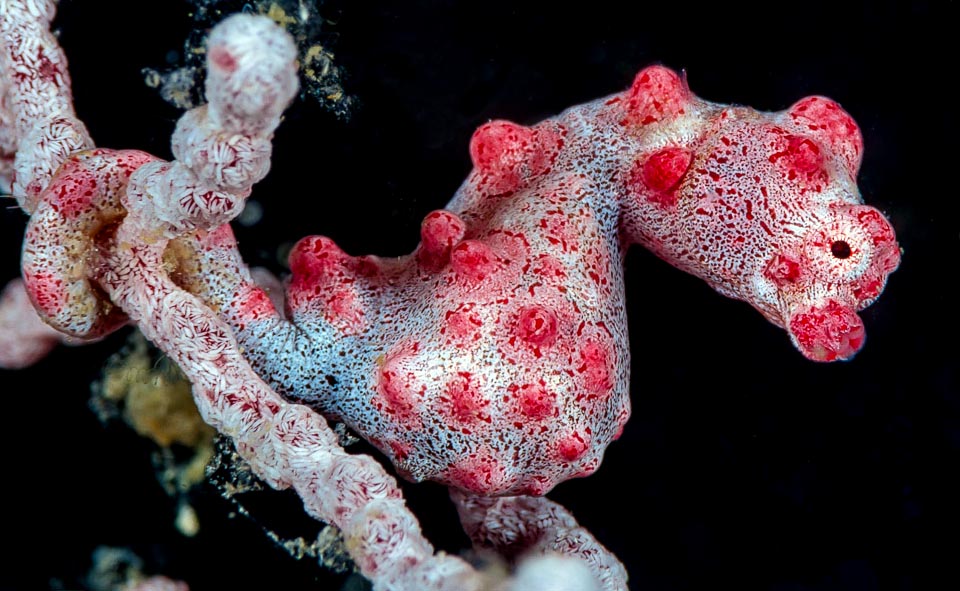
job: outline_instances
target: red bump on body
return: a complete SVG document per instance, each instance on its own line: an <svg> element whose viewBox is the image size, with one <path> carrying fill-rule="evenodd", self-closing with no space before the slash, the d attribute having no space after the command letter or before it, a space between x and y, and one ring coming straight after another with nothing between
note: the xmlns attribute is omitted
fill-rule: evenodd
<svg viewBox="0 0 960 591"><path fill-rule="evenodd" d="M767 157L769 162L773 163L780 169L786 180L800 182L803 188L801 194L806 190L820 192L827 183L829 178L824 166L824 157L820 145L809 137L798 135L787 135L779 139L777 149Z"/></svg>
<svg viewBox="0 0 960 591"><path fill-rule="evenodd" d="M796 257L780 253L772 258L765 269L764 274L767 278L774 282L778 287L782 287L788 284L796 282L801 273L801 261Z"/></svg>
<svg viewBox="0 0 960 591"><path fill-rule="evenodd" d="M635 194L644 196L649 201L665 206L673 206L676 202L676 190L691 163L692 155L689 151L678 147L669 147L656 152L645 159L636 163L632 172L629 184Z"/></svg>
<svg viewBox="0 0 960 591"><path fill-rule="evenodd" d="M788 113L791 119L800 131L820 139L836 154L841 157L846 167L852 176L856 176L862 158L863 142L860 130L853 118L834 101L825 97L813 96L802 99L789 108Z"/></svg>
<svg viewBox="0 0 960 591"><path fill-rule="evenodd" d="M546 494L552 489L555 484L555 482L545 475L535 475L525 479L524 485L520 492L520 494L531 496L542 496Z"/></svg>
<svg viewBox="0 0 960 591"><path fill-rule="evenodd" d="M871 261L871 266L881 273L886 274L892 272L900 265L900 250L896 240L894 229L888 220L875 208L864 205L850 206L850 214L855 216L867 233L871 240L874 248Z"/></svg>
<svg viewBox="0 0 960 591"><path fill-rule="evenodd" d="M428 214L424 219L421 225L421 246L417 253L418 260L424 265L435 270L445 265L449 260L450 252L454 245L462 240L466 230L465 224L456 214L443 210L437 210Z"/></svg>
<svg viewBox="0 0 960 591"><path fill-rule="evenodd" d="M584 387L589 395L600 395L607 394L613 389L613 380L611 376L611 369L613 358L613 352L609 346L593 338L588 338L581 346L580 351L581 365L577 368L577 372L582 374Z"/></svg>
<svg viewBox="0 0 960 591"><path fill-rule="evenodd" d="M416 417L419 395L426 389L417 382L416 375L410 370L409 363L410 359L407 353L388 357L379 368L376 389L378 394L386 404L384 411L395 416L406 426Z"/></svg>
<svg viewBox="0 0 960 591"><path fill-rule="evenodd" d="M626 104L627 116L622 124L648 125L683 113L690 94L684 82L676 72L663 66L650 66L639 72L628 92Z"/></svg>
<svg viewBox="0 0 960 591"><path fill-rule="evenodd" d="M556 340L557 334L557 319L555 314L546 307L539 305L531 305L522 308L519 313L515 330L515 334L524 341L536 346L548 346Z"/></svg>
<svg viewBox="0 0 960 591"><path fill-rule="evenodd" d="M487 183L495 193L513 192L521 183L521 169L533 146L533 135L530 129L508 121L496 120L479 127L472 136L469 149L474 167L487 177Z"/></svg>
<svg viewBox="0 0 960 591"><path fill-rule="evenodd" d="M517 408L520 414L528 419L538 420L546 418L555 414L556 410L556 397L554 393L550 391L542 384L527 384L518 387L514 385L511 391L515 394L517 401Z"/></svg>
<svg viewBox="0 0 960 591"><path fill-rule="evenodd" d="M785 160L795 171L803 173L809 173L814 172L822 168L823 162L823 156L819 147L815 142L808 138L797 136L789 136L787 139L787 156Z"/></svg>
<svg viewBox="0 0 960 591"><path fill-rule="evenodd" d="M349 256L340 249L332 239L324 236L308 236L298 241L291 250L288 261L294 280L318 279L331 276L340 271Z"/></svg>
<svg viewBox="0 0 960 591"><path fill-rule="evenodd" d="M856 309L862 309L878 297L886 282L886 276L899 266L901 253L895 237L894 229L882 214L874 208L866 205L844 205L844 214L853 218L860 226L865 233L865 240L869 241L865 249L869 254L869 264L860 277L856 278L851 292L856 299ZM835 257L842 254L836 240L831 246L831 252ZM847 245L847 249L852 253L853 245Z"/></svg>
<svg viewBox="0 0 960 591"><path fill-rule="evenodd" d="M239 294L232 306L235 310L235 321L242 324L248 321L254 321L264 318L268 318L276 315L276 311L273 304L265 290L259 287L254 286L247 289L245 293Z"/></svg>
<svg viewBox="0 0 960 591"><path fill-rule="evenodd" d="M585 455L589 448L589 436L576 431L560 438L556 442L556 450L558 457L561 461L572 462L581 458Z"/></svg>
<svg viewBox="0 0 960 591"><path fill-rule="evenodd" d="M356 290L356 260L345 253L329 238L322 236L309 236L297 242L291 251L288 259L292 274L288 288L287 307L291 310L310 310L321 312L327 321L348 333L355 333L363 328L364 308Z"/></svg>
<svg viewBox="0 0 960 591"><path fill-rule="evenodd" d="M476 305L472 303L463 303L455 310L447 311L444 316L444 321L440 328L440 333L452 340L464 344L481 339L480 329L484 322L476 309Z"/></svg>
<svg viewBox="0 0 960 591"><path fill-rule="evenodd" d="M451 265L456 274L471 281L482 281L496 270L497 263L495 254L485 243L478 240L464 240L451 250Z"/></svg>
<svg viewBox="0 0 960 591"><path fill-rule="evenodd" d="M469 425L487 417L482 410L490 404L483 395L473 375L469 372L459 372L456 376L447 382L445 389L440 398L443 405L442 411L455 422L464 425Z"/></svg>
<svg viewBox="0 0 960 591"><path fill-rule="evenodd" d="M796 341L801 352L810 360L827 362L851 357L861 348L865 336L863 323L853 310L833 300L828 300L825 305L794 314L789 320L788 329Z"/></svg>
<svg viewBox="0 0 960 591"><path fill-rule="evenodd" d="M496 120L480 126L472 136L469 149L472 161L480 176L478 180L479 187L495 195L515 192L523 183L546 172L563 143L563 129L551 124L529 128L504 120Z"/></svg>
<svg viewBox="0 0 960 591"><path fill-rule="evenodd" d="M506 471L501 462L488 451L475 452L453 464L446 472L444 481L449 484L479 495L491 496L504 493L510 489L512 483L508 481Z"/></svg>

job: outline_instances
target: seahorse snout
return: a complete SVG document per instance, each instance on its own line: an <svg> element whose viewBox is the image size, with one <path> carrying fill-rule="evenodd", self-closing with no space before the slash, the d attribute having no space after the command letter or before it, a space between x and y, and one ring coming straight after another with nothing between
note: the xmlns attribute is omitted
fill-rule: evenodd
<svg viewBox="0 0 960 591"><path fill-rule="evenodd" d="M838 360L849 360L860 350L865 340L865 332L863 322L852 307L843 305L834 300L827 300L824 304L803 309L791 315L787 324L792 341L805 357L814 361L828 362Z"/></svg>

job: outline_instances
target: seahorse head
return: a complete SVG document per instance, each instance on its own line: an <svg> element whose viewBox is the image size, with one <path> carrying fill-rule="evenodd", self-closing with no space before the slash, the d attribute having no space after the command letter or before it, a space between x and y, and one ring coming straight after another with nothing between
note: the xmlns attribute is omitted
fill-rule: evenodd
<svg viewBox="0 0 960 591"><path fill-rule="evenodd" d="M786 329L795 345L807 357L820 362L851 358L864 343L864 326L857 313L878 298L890 273L899 265L900 253L891 224L878 210L863 204L856 182L864 145L858 125L835 101L819 96L804 98L782 112L770 113L702 101L691 93L681 77L665 68L653 67L641 72L631 89L610 107L625 112L618 120L633 149L620 150L625 156L618 178L621 186L621 226L628 241L641 243L672 264L702 278L721 293L750 303L772 322Z"/></svg>
<svg viewBox="0 0 960 591"><path fill-rule="evenodd" d="M863 204L856 182L864 142L856 123L836 102L822 97L808 97L779 113L761 113L742 107L724 109L693 154L680 192L687 207L682 209L680 229L699 247L694 270L721 292L749 302L774 323L785 328L796 347L810 360L829 361L851 358L864 343L864 325L857 313L872 303L883 290L888 275L897 268L901 256L892 226L879 210Z"/></svg>

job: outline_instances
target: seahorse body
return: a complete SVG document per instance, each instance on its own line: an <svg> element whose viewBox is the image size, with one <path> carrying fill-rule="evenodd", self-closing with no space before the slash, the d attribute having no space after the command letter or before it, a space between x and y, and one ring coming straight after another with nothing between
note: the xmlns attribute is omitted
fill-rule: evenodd
<svg viewBox="0 0 960 591"><path fill-rule="evenodd" d="M239 255L229 226L177 240L168 251L174 278L229 320L253 368L281 393L348 424L390 457L402 474L414 480L434 480L481 495L543 494L561 481L593 472L629 417L629 356L623 282L623 260L628 246L637 242L681 269L701 277L722 294L748 302L786 331L805 357L820 361L850 358L863 344L864 328L856 313L877 298L900 256L891 225L876 209L863 205L855 181L863 146L858 126L833 100L809 96L779 114L711 103L695 97L678 74L656 65L640 72L629 90L576 107L531 127L493 120L476 130L469 149L475 168L445 209L427 214L421 229L421 242L413 254L395 259L349 256L326 237L305 237L292 250L284 311L252 279Z"/></svg>

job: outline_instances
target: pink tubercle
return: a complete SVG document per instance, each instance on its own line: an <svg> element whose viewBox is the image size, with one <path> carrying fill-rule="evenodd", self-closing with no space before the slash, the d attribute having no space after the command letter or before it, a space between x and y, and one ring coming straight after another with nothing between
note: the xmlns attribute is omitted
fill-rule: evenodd
<svg viewBox="0 0 960 591"><path fill-rule="evenodd" d="M228 74L233 72L238 68L238 63L235 57L225 48L221 46L215 46L210 48L208 55L209 64L213 67L217 68Z"/></svg>
<svg viewBox="0 0 960 591"><path fill-rule="evenodd" d="M782 253L778 253L770 261L764 271L764 275L779 287L783 287L794 283L800 278L802 265L798 257Z"/></svg>
<svg viewBox="0 0 960 591"><path fill-rule="evenodd" d="M480 282L496 271L497 267L496 257L491 248L481 241L477 240L464 240L451 250L451 265L455 273L471 282Z"/></svg>
<svg viewBox="0 0 960 591"><path fill-rule="evenodd" d="M563 143L564 130L555 124L547 123L531 128L503 120L494 120L479 127L472 136L469 149L472 162L479 175L479 188L494 195L512 193L529 180L546 172Z"/></svg>
<svg viewBox="0 0 960 591"><path fill-rule="evenodd" d="M522 180L520 168L527 159L533 147L533 135L530 129L508 121L497 120L488 123L478 128L471 138L469 151L475 168L488 178L487 183L495 193L512 192L518 188Z"/></svg>
<svg viewBox="0 0 960 591"><path fill-rule="evenodd" d="M813 140L800 136L789 136L787 139L787 156L785 160L794 169L802 173L812 173L822 168L823 162L823 156L819 147Z"/></svg>
<svg viewBox="0 0 960 591"><path fill-rule="evenodd" d="M290 252L289 261L292 275L287 292L287 305L291 310L313 314L320 313L327 322L345 334L356 334L364 329L367 312L366 305L358 293L357 277L372 277L379 271L379 261L374 257L352 257L343 252L330 238L319 236L310 236L299 241Z"/></svg>
<svg viewBox="0 0 960 591"><path fill-rule="evenodd" d="M461 303L456 309L446 312L439 332L445 336L450 343L465 344L478 340L482 337L480 330L483 325L483 321L474 303Z"/></svg>
<svg viewBox="0 0 960 591"><path fill-rule="evenodd" d="M865 333L862 321L850 307L844 306L834 300L829 300L822 306L808 309L795 314L789 319L788 327L803 354L811 360L825 362L848 359L858 352L864 343Z"/></svg>
<svg viewBox="0 0 960 591"><path fill-rule="evenodd" d="M490 450L481 450L470 454L456 462L445 471L443 480L451 485L475 494L489 496L505 493L511 489L513 485L502 462L498 460Z"/></svg>
<svg viewBox="0 0 960 591"><path fill-rule="evenodd" d="M548 346L556 340L558 323L556 315L549 309L542 305L529 305L520 309L515 327L515 334L525 342L538 346Z"/></svg>
<svg viewBox="0 0 960 591"><path fill-rule="evenodd" d="M691 95L684 82L676 72L663 66L651 66L639 72L635 78L626 98L626 117L621 123L637 125L649 125L683 113Z"/></svg>
<svg viewBox="0 0 960 591"><path fill-rule="evenodd" d="M873 266L879 272L884 274L892 272L899 266L901 255L899 246L896 241L895 232L889 221L875 208L864 205L851 206L852 213L870 236L874 248L873 259Z"/></svg>
<svg viewBox="0 0 960 591"><path fill-rule="evenodd" d="M842 157L847 168L853 176L859 170L863 149L863 140L859 127L851 116L833 100L819 96L812 96L802 99L788 109L789 115L800 131L822 138L836 155Z"/></svg>
<svg viewBox="0 0 960 591"><path fill-rule="evenodd" d="M466 229L466 225L456 214L443 210L436 210L426 216L421 225L421 247L417 254L419 261L426 266L436 270L448 263L451 249L463 239Z"/></svg>
<svg viewBox="0 0 960 591"><path fill-rule="evenodd" d="M327 282L335 276L343 272L344 265L349 256L345 254L333 240L324 236L308 236L298 241L290 252L288 262L295 281L302 282Z"/></svg>
<svg viewBox="0 0 960 591"><path fill-rule="evenodd" d="M525 384L521 386L515 386L510 390L516 396L518 413L527 419L540 420L555 415L557 411L556 402L556 395L552 392L542 383L536 384Z"/></svg>
<svg viewBox="0 0 960 591"><path fill-rule="evenodd" d="M255 286L251 286L238 295L232 307L235 314L235 322L239 323L241 326L247 322L254 321L273 316L277 313L268 295L262 288Z"/></svg>
<svg viewBox="0 0 960 591"><path fill-rule="evenodd" d="M677 147L670 147L658 151L649 156L643 164L643 181L650 189L663 192L672 190L677 186L688 168L692 159L692 155L688 150Z"/></svg>
<svg viewBox="0 0 960 591"><path fill-rule="evenodd" d="M581 363L575 370L583 376L583 384L588 395L595 395L604 396L610 393L613 387L613 381L611 375L611 368L613 364L613 352L610 345L596 338L587 338L582 343L579 352Z"/></svg>
<svg viewBox="0 0 960 591"><path fill-rule="evenodd" d="M385 359L378 369L375 400L379 399L385 406L382 410L388 414L393 416L403 428L415 428L419 426L419 415L423 397L426 387L420 383L411 367L415 353L415 348L411 350L400 350L394 353L388 353Z"/></svg>
<svg viewBox="0 0 960 591"><path fill-rule="evenodd" d="M573 462L582 458L588 450L590 445L590 436L579 431L573 431L567 435L560 437L556 442L556 452L560 461L569 462Z"/></svg>
<svg viewBox="0 0 960 591"><path fill-rule="evenodd" d="M449 417L454 426L469 426L481 420L490 421L490 416L483 410L489 405L489 401L484 396L474 375L469 372L458 372L456 376L447 381L441 398L442 406L441 410L445 416Z"/></svg>
<svg viewBox="0 0 960 591"><path fill-rule="evenodd" d="M825 158L820 144L809 137L802 135L788 134L780 128L774 128L777 139L777 147L768 157L768 161L776 166L783 178L792 185L796 183L802 195L807 191L820 192L829 184L829 175L824 166Z"/></svg>

